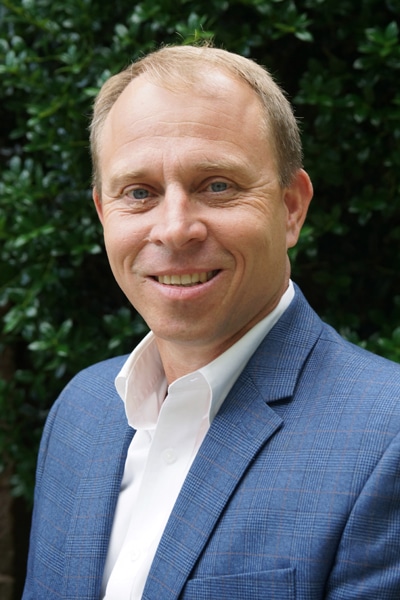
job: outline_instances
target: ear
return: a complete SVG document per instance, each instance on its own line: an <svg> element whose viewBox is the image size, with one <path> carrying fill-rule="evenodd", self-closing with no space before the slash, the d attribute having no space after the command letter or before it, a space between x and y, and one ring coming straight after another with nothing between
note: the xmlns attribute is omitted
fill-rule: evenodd
<svg viewBox="0 0 400 600"><path fill-rule="evenodd" d="M287 249L295 246L299 238L300 232L306 217L309 205L313 195L313 189L311 181L308 175L303 169L299 169L295 175L290 185L284 191L284 202L287 209L286 234Z"/></svg>
<svg viewBox="0 0 400 600"><path fill-rule="evenodd" d="M103 225L103 206L100 195L96 187L94 187L92 191L92 196L95 206L98 217L102 225Z"/></svg>

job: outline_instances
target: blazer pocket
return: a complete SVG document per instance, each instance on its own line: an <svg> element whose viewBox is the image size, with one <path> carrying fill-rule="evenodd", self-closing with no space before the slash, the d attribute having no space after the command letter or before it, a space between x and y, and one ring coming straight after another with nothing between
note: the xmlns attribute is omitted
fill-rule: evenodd
<svg viewBox="0 0 400 600"><path fill-rule="evenodd" d="M295 600L296 596L295 583L295 568L286 568L288 569L273 570L204 578L197 578L188 581L180 598L182 600Z"/></svg>

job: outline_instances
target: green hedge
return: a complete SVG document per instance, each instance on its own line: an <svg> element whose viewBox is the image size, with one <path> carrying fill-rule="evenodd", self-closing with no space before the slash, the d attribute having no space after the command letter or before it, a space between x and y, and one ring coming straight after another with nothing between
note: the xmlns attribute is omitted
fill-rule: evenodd
<svg viewBox="0 0 400 600"><path fill-rule="evenodd" d="M46 413L62 387L75 372L89 364L112 355L129 351L146 330L114 283L103 251L101 232L91 201L87 127L93 98L102 82L143 53L165 43L188 43L213 37L215 44L265 63L290 95L302 124L306 166L315 184L315 197L299 246L292 254L295 277L318 312L350 339L395 360L400 360L400 291L399 287L400 223L400 87L399 0L231 0L146 0L141 2L85 0L0 0L0 312L2 319L0 346L2 378L0 382L0 450L3 468L13 465L14 494L31 498L37 446Z"/></svg>

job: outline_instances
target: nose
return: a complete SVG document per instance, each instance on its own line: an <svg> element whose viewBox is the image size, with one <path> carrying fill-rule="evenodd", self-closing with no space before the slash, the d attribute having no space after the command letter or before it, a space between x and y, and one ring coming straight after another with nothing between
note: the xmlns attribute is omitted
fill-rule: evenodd
<svg viewBox="0 0 400 600"><path fill-rule="evenodd" d="M205 240L207 236L207 226L200 216L201 208L198 203L190 197L190 194L181 189L173 188L167 190L162 200L156 210L152 211L152 215L155 219L149 236L149 241L158 245L163 245L171 249L178 249L185 248Z"/></svg>

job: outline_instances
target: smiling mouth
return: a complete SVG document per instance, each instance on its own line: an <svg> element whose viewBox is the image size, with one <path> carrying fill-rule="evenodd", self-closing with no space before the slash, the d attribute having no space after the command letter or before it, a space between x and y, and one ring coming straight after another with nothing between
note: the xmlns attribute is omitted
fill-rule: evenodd
<svg viewBox="0 0 400 600"><path fill-rule="evenodd" d="M188 287L205 283L213 278L219 271L207 271L209 272L204 272L189 274L178 275L174 274L168 275L155 276L154 279L160 283L164 285L170 285L177 286Z"/></svg>

